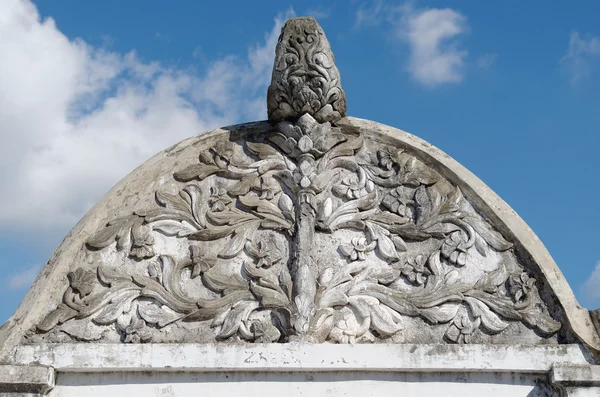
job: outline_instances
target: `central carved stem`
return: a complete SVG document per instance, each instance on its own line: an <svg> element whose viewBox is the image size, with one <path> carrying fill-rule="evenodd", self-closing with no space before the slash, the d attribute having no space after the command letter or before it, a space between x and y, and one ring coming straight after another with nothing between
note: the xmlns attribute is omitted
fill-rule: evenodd
<svg viewBox="0 0 600 397"><path fill-rule="evenodd" d="M311 254L314 245L315 223L316 212L313 206L315 197L313 193L303 190L298 195L298 209L296 219L296 237L294 241L294 249L295 255L292 267L292 271L294 282L293 292L294 296L294 301L297 311L297 317L294 326L296 332L300 335L305 335L308 330L310 321L315 311L316 281L315 277L312 271L314 260Z"/></svg>

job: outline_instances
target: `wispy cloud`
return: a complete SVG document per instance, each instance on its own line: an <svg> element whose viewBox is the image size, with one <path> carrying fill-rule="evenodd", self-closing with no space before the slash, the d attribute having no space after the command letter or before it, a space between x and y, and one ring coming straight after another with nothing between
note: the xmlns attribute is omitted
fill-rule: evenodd
<svg viewBox="0 0 600 397"><path fill-rule="evenodd" d="M381 0L376 0L369 4L363 2L359 7L356 12L355 23L356 28L367 26L375 26L380 24L384 19L384 11L389 7Z"/></svg>
<svg viewBox="0 0 600 397"><path fill-rule="evenodd" d="M33 282L37 276L41 269L41 266L35 265L37 266L30 267L19 273L17 273L9 277L7 281L7 287L12 290L23 289L28 288Z"/></svg>
<svg viewBox="0 0 600 397"><path fill-rule="evenodd" d="M411 50L408 69L412 77L418 82L427 86L434 86L446 83L454 83L462 81L464 74L464 67L467 51L461 48L456 38L467 31L467 20L463 15L449 8L441 9L436 8L420 10L416 10L406 6L398 28L398 36L409 43Z"/></svg>
<svg viewBox="0 0 600 397"><path fill-rule="evenodd" d="M594 309L600 307L600 261L598 261L595 268L592 273L582 286L582 295L584 300L583 304L587 306L590 309Z"/></svg>
<svg viewBox="0 0 600 397"><path fill-rule="evenodd" d="M207 63L205 70L199 73L165 67L159 63L141 61L135 52L119 53L93 47L78 39L72 41L59 31L51 17L42 21L33 3L25 0L0 1L0 88L0 187L0 229L29 234L55 232L64 233L114 184L136 166L157 152L185 138L216 127L246 120L266 118L265 94L273 62L273 51L283 22L293 11L280 15L262 41L250 47L246 57L227 56Z"/></svg>
<svg viewBox="0 0 600 397"><path fill-rule="evenodd" d="M561 62L567 69L572 83L576 83L585 78L589 77L591 73L590 62L592 57L600 55L600 37L588 35L582 38L578 31L573 31L570 36L569 45L566 53L561 60Z"/></svg>
<svg viewBox="0 0 600 397"><path fill-rule="evenodd" d="M457 83L462 81L464 77L466 60L468 53L466 49L462 48L459 40L469 30L466 16L450 8L436 8L418 9L413 6L413 2L409 1L399 6L392 6L380 0L367 5L361 4L356 13L355 27L361 27L387 25L392 27L395 38L408 45L410 51L406 68L413 79L423 85L431 87L447 83ZM495 60L489 57L485 60L490 65Z"/></svg>

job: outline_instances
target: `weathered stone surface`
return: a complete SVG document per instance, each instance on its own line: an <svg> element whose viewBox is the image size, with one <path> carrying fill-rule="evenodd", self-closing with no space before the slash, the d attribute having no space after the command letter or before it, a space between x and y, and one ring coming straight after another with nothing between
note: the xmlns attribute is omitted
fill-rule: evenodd
<svg viewBox="0 0 600 397"><path fill-rule="evenodd" d="M578 365L574 363L560 364L558 363L553 366L550 376L552 384L560 390L561 396L574 397L594 397L600 395L600 366L596 365Z"/></svg>
<svg viewBox="0 0 600 397"><path fill-rule="evenodd" d="M11 365L0 365L0 396L10 396L14 397L21 396L33 396L44 395L54 387L55 377L53 368L36 365L31 365L31 362L28 362L27 366Z"/></svg>
<svg viewBox="0 0 600 397"><path fill-rule="evenodd" d="M513 245L463 193L464 185L450 182L435 169L435 164L400 142L394 143L377 131L388 127L364 128L359 120L345 119L336 126L317 122L307 114L295 123L283 122L273 127L266 123L248 125L208 134L169 151L169 156L152 164L153 170L142 167L118 190L93 216L89 234L75 240L80 247L63 279L61 297L50 304L48 312L36 323L37 331L27 334L24 343L81 341L110 342L196 342L231 341L276 342L303 340L312 342L365 343L385 341L389 343L559 343L569 337L568 328L560 335L562 314L555 301L544 302L537 291L539 266L513 249ZM124 206L122 196L135 195L137 202Z"/></svg>
<svg viewBox="0 0 600 397"><path fill-rule="evenodd" d="M483 392L487 396L560 396L552 387L550 382L567 390L593 391L589 367L585 354L575 345L506 346L466 345L393 345L385 344L341 345L318 345L301 343L240 345L206 344L132 344L128 345L80 343L76 344L48 344L19 346L10 358L13 363L38 363L53 366L59 375L50 397L124 395L193 396L199 393L214 396L237 394L256 396L274 396L283 393L290 396L317 395L381 396L409 395L480 396ZM590 387L586 388L582 380L586 381Z"/></svg>

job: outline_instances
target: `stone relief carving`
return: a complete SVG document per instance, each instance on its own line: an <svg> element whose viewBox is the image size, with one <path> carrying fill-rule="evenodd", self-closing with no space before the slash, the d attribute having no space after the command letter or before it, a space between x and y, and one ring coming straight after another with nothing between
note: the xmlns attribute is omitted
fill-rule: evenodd
<svg viewBox="0 0 600 397"><path fill-rule="evenodd" d="M537 290L535 280L518 262L509 242L472 208L459 189L407 151L374 142L353 129L318 122L307 113L296 122L281 121L267 137L254 137L243 146L225 139L199 154L199 161L175 172L170 186L178 186L178 192L156 191L156 205L110 221L87 241L86 250L95 258L92 266L85 264L70 272L62 303L37 326L38 334L58 330L73 321L91 321L97 325L111 325L124 342L146 342L174 323L209 323L217 340L236 339L257 342L282 342L298 339L316 342L371 342L401 335L408 318L420 318L427 327L443 327L442 341L467 344L478 331L490 335L503 332L512 323L523 323L545 337L556 333L561 325L551 317ZM156 242L159 237L180 242L185 255L164 251ZM108 252L127 253L126 265L112 263L101 254Z"/></svg>
<svg viewBox="0 0 600 397"><path fill-rule="evenodd" d="M306 113L310 114L319 122L333 122L337 121L346 115L346 99L340 83L340 76L334 61L334 57L325 34L317 22L310 17L288 19L283 29L276 48L275 62L272 77L272 83L268 89L267 100L269 120L275 123L285 120L294 120Z"/></svg>
<svg viewBox="0 0 600 397"><path fill-rule="evenodd" d="M420 341L468 343L479 334L496 335L513 325L532 328L540 337L550 337L562 326L551 317L536 288L536 280L524 269L511 249L512 245L475 211L459 189L406 150L377 142L353 127L334 124L345 115L346 102L332 54L321 27L310 17L288 20L278 43L272 83L268 93L269 119L275 124L267 136L244 136L243 143L223 138L199 153L198 161L174 172L172 180L155 192L156 206L139 209L107 222L85 244L86 262L73 266L61 303L38 324L32 338L63 332L74 339L99 340L117 332L122 342L148 342L186 324L210 325L217 340L242 340L256 342L284 342L292 340L345 343L370 342L386 339L400 343L405 325L420 320L419 327L437 330ZM103 331L102 335L87 338L81 332L93 326ZM78 322L85 324L73 330L69 325Z"/></svg>

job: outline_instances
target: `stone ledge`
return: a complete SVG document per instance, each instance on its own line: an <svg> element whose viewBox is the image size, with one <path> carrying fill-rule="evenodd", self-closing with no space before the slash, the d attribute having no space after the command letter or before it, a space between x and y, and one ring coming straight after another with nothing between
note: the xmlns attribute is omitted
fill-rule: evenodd
<svg viewBox="0 0 600 397"><path fill-rule="evenodd" d="M548 373L556 364L589 365L579 345L543 345L533 346L483 345L400 345L378 344L361 345L305 344L289 343L285 344L247 344L233 345L213 344L207 345L193 344L42 344L17 346L11 356L11 363L22 365L32 364L52 366L58 372L105 372L110 371L167 372L174 371L197 372L230 371L236 372L327 371L428 372L499 372Z"/></svg>
<svg viewBox="0 0 600 397"><path fill-rule="evenodd" d="M53 388L55 383L55 376L54 369L50 367L38 366L0 365L0 396L16 396L43 395Z"/></svg>
<svg viewBox="0 0 600 397"><path fill-rule="evenodd" d="M600 386L600 365L581 365L557 364L552 367L551 376L550 374L552 383L557 383L573 385Z"/></svg>

